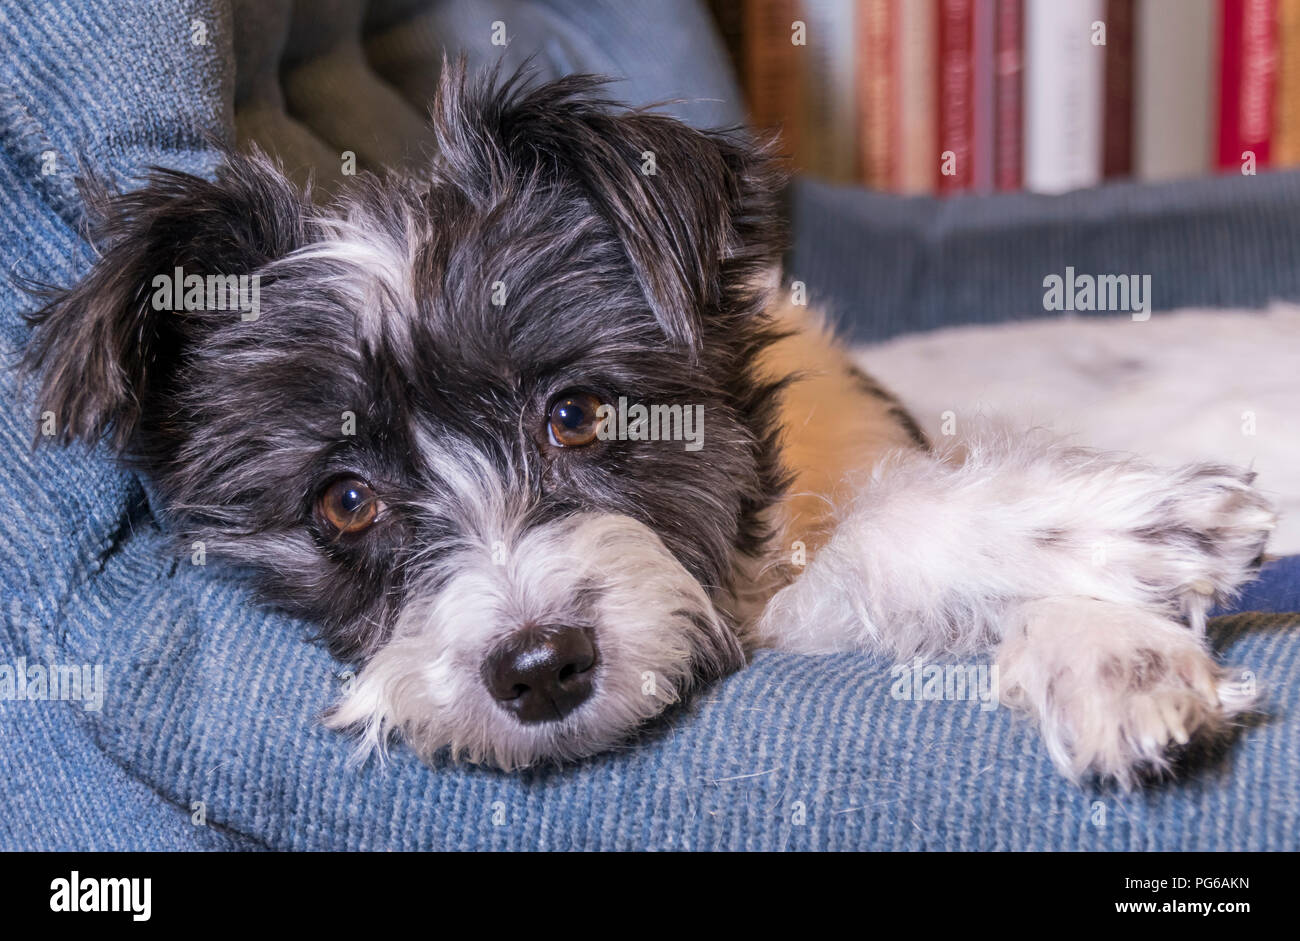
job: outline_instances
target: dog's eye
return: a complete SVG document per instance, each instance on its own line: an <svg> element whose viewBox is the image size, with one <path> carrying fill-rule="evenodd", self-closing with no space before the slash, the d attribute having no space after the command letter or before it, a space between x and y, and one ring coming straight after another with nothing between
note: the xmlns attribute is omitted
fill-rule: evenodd
<svg viewBox="0 0 1300 941"><path fill-rule="evenodd" d="M549 413L548 432L550 443L558 447L580 447L592 443L596 438L601 422L598 411L602 403L599 398L589 392L573 391L562 394L554 403Z"/></svg>
<svg viewBox="0 0 1300 941"><path fill-rule="evenodd" d="M355 534L368 528L375 520L381 508L381 504L377 496L368 484L356 478L342 478L330 485L322 494L318 502L319 516L330 526L340 534Z"/></svg>

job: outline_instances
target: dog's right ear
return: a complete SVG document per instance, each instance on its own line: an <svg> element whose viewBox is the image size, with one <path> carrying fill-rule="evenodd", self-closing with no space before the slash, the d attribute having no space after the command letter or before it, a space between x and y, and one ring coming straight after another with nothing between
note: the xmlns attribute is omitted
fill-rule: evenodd
<svg viewBox="0 0 1300 941"><path fill-rule="evenodd" d="M25 373L39 377L38 415L51 415L57 441L95 441L108 430L117 449L127 448L143 414L157 407L185 354L218 317L240 317L239 311L172 310L158 304L156 278L174 279L178 269L186 275L249 275L305 243L309 200L265 156L228 154L211 181L173 170L154 169L141 189L115 194L96 181L83 182L89 239L98 256L91 270L74 287L38 291L46 305L29 317L35 328L21 360Z"/></svg>

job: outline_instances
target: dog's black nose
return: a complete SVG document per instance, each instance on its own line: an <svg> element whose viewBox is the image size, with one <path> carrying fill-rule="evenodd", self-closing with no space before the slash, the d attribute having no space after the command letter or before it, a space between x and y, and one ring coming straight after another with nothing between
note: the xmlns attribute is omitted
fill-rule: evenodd
<svg viewBox="0 0 1300 941"><path fill-rule="evenodd" d="M534 723L561 719L587 699L592 691L593 668L596 661L596 648L588 632L582 628L567 627L542 631L529 631L499 646L484 662L482 672L487 688L502 707L515 715L521 722Z"/></svg>

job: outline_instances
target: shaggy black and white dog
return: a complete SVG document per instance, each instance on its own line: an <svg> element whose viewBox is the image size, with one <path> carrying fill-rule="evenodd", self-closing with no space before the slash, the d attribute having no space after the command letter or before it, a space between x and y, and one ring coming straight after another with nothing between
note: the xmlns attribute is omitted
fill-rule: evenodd
<svg viewBox="0 0 1300 941"><path fill-rule="evenodd" d="M452 67L432 110L439 151L416 179L361 177L331 205L316 208L264 157L229 155L213 181L157 170L140 190L94 197L96 264L81 283L47 297L25 359L61 438L110 439L152 482L181 538L257 570L265 597L319 624L334 654L362 666L330 724L361 729L363 748L381 747L395 731L424 757L439 749L509 768L606 749L703 681L743 666L747 652L764 645L811 652L865 648L897 656L996 649L1002 698L1035 714L1062 770L1131 780L1194 735L1218 732L1252 701L1212 660L1204 636L1206 611L1235 591L1257 566L1274 516L1243 470L1207 464L1169 470L1024 435L987 434L938 453L891 395L858 371L816 319L780 290L779 172L770 154L743 134L698 132L664 115L620 109L600 97L598 81L578 76L542 86L473 81Z"/></svg>

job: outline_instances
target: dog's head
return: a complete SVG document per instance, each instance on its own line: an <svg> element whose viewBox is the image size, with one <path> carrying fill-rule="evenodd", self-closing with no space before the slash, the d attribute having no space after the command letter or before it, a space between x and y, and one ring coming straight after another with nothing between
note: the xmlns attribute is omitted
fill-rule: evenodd
<svg viewBox="0 0 1300 941"><path fill-rule="evenodd" d="M37 318L26 364L41 375L40 412L53 414L61 438L110 438L149 477L183 540L253 568L268 599L318 623L336 656L364 664L332 722L365 725L371 745L398 729L422 755L449 744L456 754L509 767L597 751L658 712L697 680L739 666L743 651L723 605L738 560L764 540L763 515L783 483L774 443L775 384L757 374L756 358L773 336L763 311L780 245L774 204L780 177L767 154L740 135L697 132L663 115L622 110L601 99L594 79L571 78L540 87L472 82L452 68L433 107L439 150L425 179L360 178L334 205L315 210L267 159L230 155L212 181L159 170L138 191L93 199L98 260L83 282L51 297Z"/></svg>

